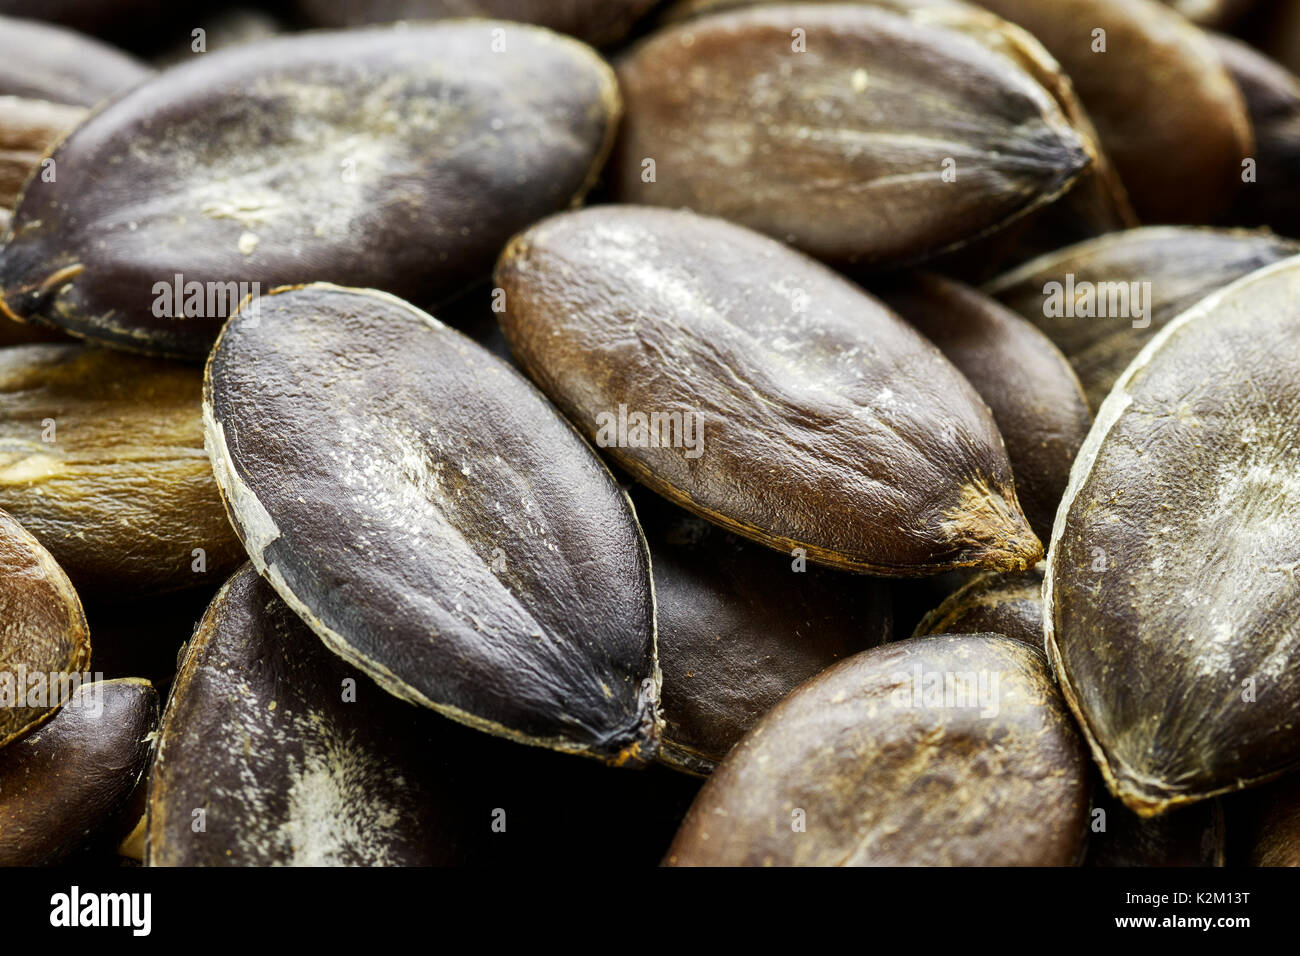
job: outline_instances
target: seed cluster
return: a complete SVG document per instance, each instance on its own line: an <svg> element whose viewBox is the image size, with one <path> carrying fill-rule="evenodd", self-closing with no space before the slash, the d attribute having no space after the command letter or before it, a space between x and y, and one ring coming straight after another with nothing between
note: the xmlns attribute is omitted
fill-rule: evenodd
<svg viewBox="0 0 1300 956"><path fill-rule="evenodd" d="M1293 0L302 0L196 16L137 0L71 0L48 12L0 0L0 864L293 865L826 865L1035 866L1300 865L1300 237L1300 3Z"/></svg>

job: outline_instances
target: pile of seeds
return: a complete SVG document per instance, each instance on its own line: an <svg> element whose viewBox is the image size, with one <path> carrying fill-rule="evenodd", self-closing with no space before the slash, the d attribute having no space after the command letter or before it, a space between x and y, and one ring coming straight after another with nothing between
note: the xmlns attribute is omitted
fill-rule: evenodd
<svg viewBox="0 0 1300 956"><path fill-rule="evenodd" d="M862 0L834 3L751 0L357 0L230 8L196 24L137 0L0 3L0 864L304 865L523 865L553 859L620 865L1300 865L1300 237L1300 0Z"/></svg>

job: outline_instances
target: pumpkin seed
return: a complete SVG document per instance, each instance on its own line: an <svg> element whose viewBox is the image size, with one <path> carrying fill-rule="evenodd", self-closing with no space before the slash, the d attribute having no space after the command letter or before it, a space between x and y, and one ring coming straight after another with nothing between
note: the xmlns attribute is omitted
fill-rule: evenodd
<svg viewBox="0 0 1300 956"><path fill-rule="evenodd" d="M626 496L574 430L520 376L473 342L422 312L386 294L315 284L263 297L229 321L208 365L204 400L208 445L221 493L253 563L326 644L394 694L489 732L620 763L648 761L657 752L659 682L648 553Z"/></svg>
<svg viewBox="0 0 1300 956"><path fill-rule="evenodd" d="M1300 555L1293 529L1300 520L1300 467L1295 438L1300 416L1300 320L1294 304L1300 261L1293 259L1262 269L1201 302L1165 328L1132 363L1104 404L1076 464L1054 532L1044 586L1046 639L1059 679L1112 792L1145 816L1262 781L1300 764L1300 740L1287 730L1300 718L1300 607L1294 578Z"/></svg>
<svg viewBox="0 0 1300 956"><path fill-rule="evenodd" d="M114 680L83 684L46 725L0 751L0 866L31 866L55 864L86 843L103 826L111 824L129 800L148 763L152 747L149 739L157 723L158 697L150 683L140 680Z"/></svg>
<svg viewBox="0 0 1300 956"><path fill-rule="evenodd" d="M807 682L769 712L732 752L704 786L668 853L669 865L1071 865L1081 857L1088 806L1087 760L1040 651L999 635L943 635L899 642L860 653Z"/></svg>
<svg viewBox="0 0 1300 956"><path fill-rule="evenodd" d="M978 574L950 595L918 624L914 636L949 633L997 633L1040 649L1044 646L1041 590L1044 572L1042 564L1023 572L1004 574L990 571Z"/></svg>
<svg viewBox="0 0 1300 956"><path fill-rule="evenodd" d="M618 66L628 112L615 164L614 182L620 199L716 214L778 237L822 258L873 265L915 260L961 245L1011 222L1062 194L1092 162L1086 145L1048 94L1012 61L959 34L868 6L797 5L725 11L662 29L634 50Z"/></svg>
<svg viewBox="0 0 1300 956"><path fill-rule="evenodd" d="M983 289L1042 330L1066 356L1078 375L1094 414L1132 358L1170 321L1209 294L1255 270L1300 253L1300 243L1263 232L1158 227L1138 229L1107 236L1054 252L1025 264L988 284Z"/></svg>
<svg viewBox="0 0 1300 956"><path fill-rule="evenodd" d="M678 769L707 776L756 721L790 691L835 662L892 638L889 593L881 582L807 565L744 541L645 493L636 498L637 511L649 540L655 585L658 644L663 675L662 695L665 726L660 760Z"/></svg>
<svg viewBox="0 0 1300 956"><path fill-rule="evenodd" d="M498 265L497 282L506 295L502 326L516 359L571 420L638 480L682 506L752 540L834 567L885 575L928 574L964 565L1019 569L1037 562L1041 548L1020 511L1004 449L992 417L970 385L933 346L881 304L816 262L746 229L712 218L646 207L605 206L554 216L513 240Z"/></svg>
<svg viewBox="0 0 1300 956"><path fill-rule="evenodd" d="M1250 11L1256 4L1256 0L1161 0L1166 4L1198 24L1215 27L1226 27Z"/></svg>
<svg viewBox="0 0 1300 956"><path fill-rule="evenodd" d="M321 26L340 27L399 20L473 16L498 18L533 23L575 36L593 45L610 45L622 40L632 27L659 0L345 0L298 0L298 8L308 21Z"/></svg>
<svg viewBox="0 0 1300 956"><path fill-rule="evenodd" d="M1242 99L1206 37L1178 14L1154 0L981 0L983 6L1034 34L1064 67L1101 136L1102 145L1118 170L1140 217L1149 222L1202 223L1223 210L1241 182L1241 162L1252 153L1251 128Z"/></svg>
<svg viewBox="0 0 1300 956"><path fill-rule="evenodd" d="M226 518L203 446L200 372L193 368L72 344L36 344L0 349L0 503L51 551L83 594L139 596L204 585L210 574L218 578L242 560L242 550Z"/></svg>
<svg viewBox="0 0 1300 956"><path fill-rule="evenodd" d="M886 303L935 344L971 383L989 407L1006 445L1019 500L1034 532L1043 540L1047 539L1074 460L1093 421L1082 388L1067 360L1043 333L1004 306L968 286L934 275L914 275L878 290Z"/></svg>
<svg viewBox="0 0 1300 956"><path fill-rule="evenodd" d="M130 91L91 117L52 152L60 175L27 191L14 217L13 236L0 263L3 308L19 319L38 320L125 349L183 357L205 356L225 318L244 297L284 284L330 278L430 301L485 276L503 243L515 231L584 194L602 163L620 106L613 72L587 47L539 28L493 21L458 21L399 29L388 27L290 36L206 54ZM509 55L493 53L494 31L503 31Z"/></svg>
<svg viewBox="0 0 1300 956"><path fill-rule="evenodd" d="M1300 229L1300 198L1293 186L1300 171L1300 79L1253 48L1227 36L1211 35L1211 40L1244 97L1257 140L1251 177L1238 193L1228 217L1234 223L1251 226L1267 225L1286 235L1295 235Z"/></svg>
<svg viewBox="0 0 1300 956"><path fill-rule="evenodd" d="M0 509L0 622L0 661L5 669L0 671L0 748L47 719L61 702L48 692L51 675L81 674L90 664L90 641L86 619L76 591L52 555L12 517ZM45 699L33 699L30 689L43 687L48 691ZM38 678L44 683L32 684L31 678Z"/></svg>
<svg viewBox="0 0 1300 956"><path fill-rule="evenodd" d="M1226 861L1225 822L1220 800L1212 800L1180 809L1156 818L1144 818L1132 812L1098 787L1092 822L1086 865L1096 867L1223 867Z"/></svg>
<svg viewBox="0 0 1300 956"><path fill-rule="evenodd" d="M455 848L440 808L455 781L428 715L391 697L335 656L247 564L219 592L190 642L164 716L157 758L149 780L147 856L148 865L430 865L450 862Z"/></svg>
<svg viewBox="0 0 1300 956"><path fill-rule="evenodd" d="M111 46L64 27L28 19L0 15L0 96L12 96L75 106L92 107L107 98L150 77L154 71L144 64Z"/></svg>

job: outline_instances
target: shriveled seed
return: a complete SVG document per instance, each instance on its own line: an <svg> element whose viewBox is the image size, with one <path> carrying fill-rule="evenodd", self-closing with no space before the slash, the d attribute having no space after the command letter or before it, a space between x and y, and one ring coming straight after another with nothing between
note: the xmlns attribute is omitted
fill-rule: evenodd
<svg viewBox="0 0 1300 956"><path fill-rule="evenodd" d="M507 296L501 324L517 360L581 430L647 486L677 503L752 540L835 567L885 575L928 574L960 566L1023 568L1039 560L1040 546L1021 513L1002 442L989 411L970 385L937 349L880 303L816 262L746 229L713 218L646 207L607 206L553 216L514 240L500 259L496 280Z"/></svg>
<svg viewBox="0 0 1300 956"><path fill-rule="evenodd" d="M582 439L524 378L467 338L391 295L320 285L278 291L230 320L209 362L204 399L208 445L221 492L254 565L327 645L394 694L489 732L619 763L648 762L658 750L658 680L648 551L625 494Z"/></svg>
<svg viewBox="0 0 1300 956"><path fill-rule="evenodd" d="M1046 639L1058 677L1112 791L1134 810L1148 816L1264 780L1300 765L1300 739L1289 730L1300 718L1300 544L1294 530L1300 522L1300 310L1300 258L1262 269L1203 301L1167 326L1134 361L1103 405L1077 463L1054 531L1044 587Z"/></svg>

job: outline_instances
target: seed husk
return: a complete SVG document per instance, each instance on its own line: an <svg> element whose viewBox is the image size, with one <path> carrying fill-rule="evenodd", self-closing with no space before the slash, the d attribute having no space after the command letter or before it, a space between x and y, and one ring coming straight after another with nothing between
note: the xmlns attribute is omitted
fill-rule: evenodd
<svg viewBox="0 0 1300 956"><path fill-rule="evenodd" d="M1205 35L1180 15L1153 0L982 0L982 5L1033 33L1065 68L1100 135L1103 147L1115 165L1141 220L1160 223L1204 223L1221 213L1241 183L1241 161L1252 153L1252 135L1244 103ZM1105 52L1094 52L1099 42L1095 30L1104 30Z"/></svg>
<svg viewBox="0 0 1300 956"><path fill-rule="evenodd" d="M163 719L157 757L149 780L147 862L152 866L261 865L439 865L454 860L455 836L447 831L445 805L457 779L436 734L443 722L392 697L334 655L249 565L243 566L217 595L189 644ZM204 808L204 829L194 830L194 808Z"/></svg>
<svg viewBox="0 0 1300 956"><path fill-rule="evenodd" d="M1300 230L1300 195L1293 187L1300 175L1300 80L1288 70L1249 46L1231 37L1211 34L1210 38L1245 100L1256 138L1254 179L1241 186L1226 221L1245 226L1268 226L1285 235L1296 235Z"/></svg>
<svg viewBox="0 0 1300 956"><path fill-rule="evenodd" d="M606 206L553 216L512 241L497 268L497 285L506 292L502 326L517 361L572 421L639 481L683 507L751 540L834 567L888 576L926 575L965 565L1020 569L1038 561L1040 546L1021 514L1004 449L991 415L972 387L935 347L872 297L809 258L741 227L709 217L648 207ZM679 417L677 430L652 442L634 427L633 414Z"/></svg>
<svg viewBox="0 0 1300 956"><path fill-rule="evenodd" d="M1223 867L1226 861L1226 832L1224 812L1220 801L1216 799L1180 809L1156 818L1144 818L1134 813L1099 787L1094 790L1095 807L1091 815L1090 833L1086 865L1093 867ZM1104 817L1098 818L1098 810L1104 812ZM1104 830L1097 829L1104 820Z"/></svg>
<svg viewBox="0 0 1300 956"><path fill-rule="evenodd" d="M653 602L647 548L625 493L581 438L524 378L464 336L389 294L316 284L267 295L229 321L208 365L204 394L208 447L223 498L254 565L326 644L393 694L488 732L622 764L652 760L658 747L659 674L654 645Z"/></svg>
<svg viewBox="0 0 1300 956"><path fill-rule="evenodd" d="M1165 328L1134 361L1103 405L1074 470L1053 535L1044 586L1046 639L1056 672L1110 789L1132 809L1146 816L1260 782L1300 764L1300 739L1288 730L1300 717L1300 606L1294 578L1300 555L1294 529L1300 519L1300 471L1295 444L1300 412L1300 322L1293 293L1300 278L1300 259L1262 269L1201 302Z"/></svg>
<svg viewBox="0 0 1300 956"><path fill-rule="evenodd" d="M645 492L636 497L637 512L649 541L655 585L658 645L663 676L662 700L665 724L660 761L686 772L707 776L762 715L798 685L840 660L892 639L889 592L881 581L812 566L744 541Z"/></svg>
<svg viewBox="0 0 1300 956"><path fill-rule="evenodd" d="M614 73L589 47L534 26L469 20L287 36L203 55L139 86L97 112L52 152L60 173L56 182L33 181L15 213L12 238L0 263L0 311L129 350L191 358L205 357L226 316L249 294L319 278L379 288L427 303L486 277L502 245L515 231L585 194L607 152L620 106ZM505 30L509 55L493 54L493 30Z"/></svg>
<svg viewBox="0 0 1300 956"><path fill-rule="evenodd" d="M124 808L146 768L152 748L150 738L158 720L158 695L146 680L124 679L82 684L47 724L0 751L0 866L33 866L54 864L85 844L99 828L113 822Z"/></svg>
<svg viewBox="0 0 1300 956"><path fill-rule="evenodd" d="M878 289L883 300L938 347L975 388L990 409L1006 446L1020 503L1036 535L1047 540L1073 462L1093 421L1081 386L1068 361L1042 332L996 301L966 285L932 274L915 274Z"/></svg>
<svg viewBox="0 0 1300 956"><path fill-rule="evenodd" d="M622 40L641 17L656 5L659 0L298 0L298 9L308 21L321 26L342 27L389 21L474 16L529 22L571 35L594 45L610 45Z"/></svg>
<svg viewBox="0 0 1300 956"><path fill-rule="evenodd" d="M977 575L950 595L917 625L914 636L950 633L997 633L1041 650L1044 646L1041 591L1044 570L1042 564L1022 572L1010 573L984 572Z"/></svg>
<svg viewBox="0 0 1300 956"><path fill-rule="evenodd" d="M90 108L105 99L152 76L152 69L120 50L85 35L57 25L27 19L0 15L0 96L12 96Z"/></svg>
<svg viewBox="0 0 1300 956"><path fill-rule="evenodd" d="M203 586L211 574L218 579L243 560L240 544L227 521L203 445L202 376L198 369L76 344L31 344L0 350L0 503L49 549L84 595L143 595Z"/></svg>
<svg viewBox="0 0 1300 956"><path fill-rule="evenodd" d="M943 252L1002 227L1062 194L1092 162L1086 143L1039 84L1009 59L962 35L870 6L793 4L726 11L667 27L646 40L618 64L628 110L611 180L622 201L695 209L745 224L828 260L874 265L911 261ZM802 30L810 53L794 51ZM654 160L652 179L645 161Z"/></svg>
<svg viewBox="0 0 1300 956"><path fill-rule="evenodd" d="M667 855L668 865L1073 865L1082 855L1088 806L1087 759L1041 652L1000 635L942 635L899 642L857 654L801 686L764 717L706 782ZM977 675L985 679L987 717L971 695L972 706L926 706L919 675Z"/></svg>
<svg viewBox="0 0 1300 956"><path fill-rule="evenodd" d="M0 749L47 719L57 708L57 702L48 699L27 707L17 705L31 703L29 678L38 675L81 674L89 665L91 644L85 615L76 591L52 555L10 515L0 509L0 663L5 669L0 671Z"/></svg>
<svg viewBox="0 0 1300 956"><path fill-rule="evenodd" d="M1300 243L1265 232L1164 227L1149 227L1113 234L1050 253L1017 268L984 286L984 290L1042 330L1068 359L1078 375L1094 414L1132 359L1170 321L1208 295L1255 270L1300 253ZM1094 298L1093 315L1085 314L1086 291L1101 292L1122 283L1126 295L1117 301L1132 301L1133 283L1149 283L1149 298L1144 291L1145 316L1096 317L1097 306L1105 297L1110 311L1109 291ZM1057 315L1048 315L1048 283L1058 283L1063 295L1071 282L1075 291L1074 316L1058 309Z"/></svg>

